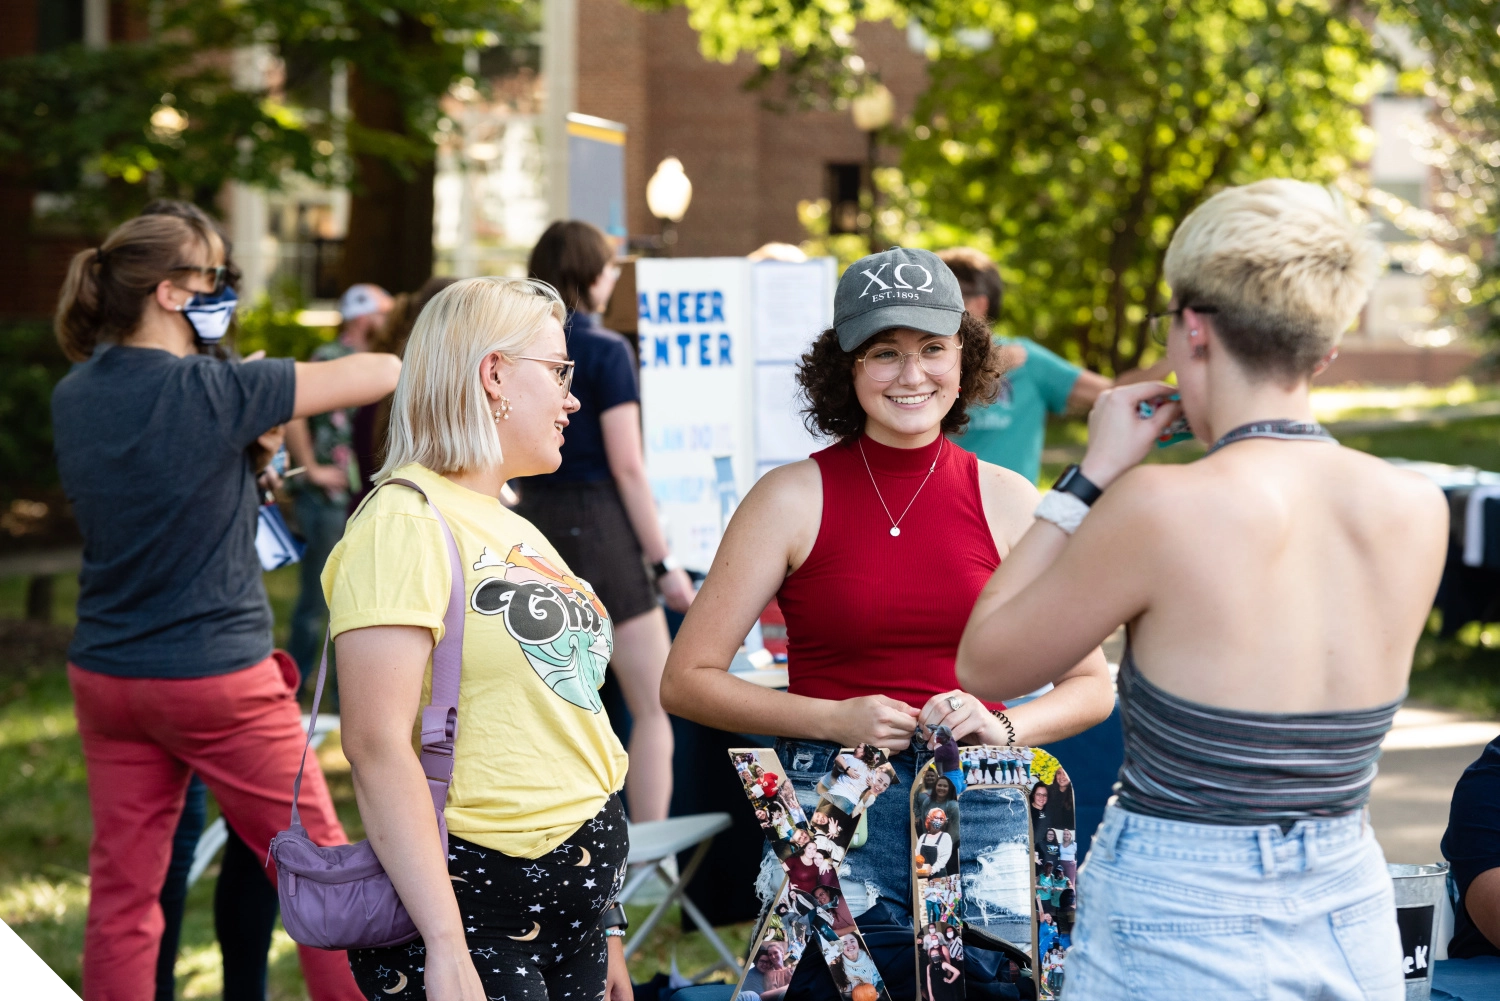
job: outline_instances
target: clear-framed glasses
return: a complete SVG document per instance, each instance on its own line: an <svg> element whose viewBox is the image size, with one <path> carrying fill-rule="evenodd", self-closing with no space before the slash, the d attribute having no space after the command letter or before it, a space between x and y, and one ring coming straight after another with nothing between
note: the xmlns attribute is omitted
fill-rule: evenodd
<svg viewBox="0 0 1500 1001"><path fill-rule="evenodd" d="M1146 319L1150 329L1152 340L1159 346L1166 347L1171 327L1175 319L1181 315L1184 310L1191 309L1198 313L1207 314L1217 313L1217 308L1211 305L1198 305L1186 304L1175 309L1148 315Z"/></svg>
<svg viewBox="0 0 1500 1001"><path fill-rule="evenodd" d="M217 293L222 290L228 268L224 265L211 266L189 265L178 265L168 269L173 272L184 272L195 273L212 283L212 292Z"/></svg>
<svg viewBox="0 0 1500 1001"><path fill-rule="evenodd" d="M569 394L575 370L576 362L571 360L518 355L514 357L518 360L532 360L543 364L551 368L565 398Z"/></svg>
<svg viewBox="0 0 1500 1001"><path fill-rule="evenodd" d="M864 353L859 359L869 377L877 383L890 383L901 375L908 357L917 357L921 370L931 377L938 377L947 374L957 366L961 357L962 347L956 336L926 341L916 352L902 352L896 346L889 344L876 345Z"/></svg>

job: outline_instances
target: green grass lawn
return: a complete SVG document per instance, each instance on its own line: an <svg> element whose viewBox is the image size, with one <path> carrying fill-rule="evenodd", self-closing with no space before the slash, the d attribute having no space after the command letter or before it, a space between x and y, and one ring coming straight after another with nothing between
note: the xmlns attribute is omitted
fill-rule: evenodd
<svg viewBox="0 0 1500 1001"><path fill-rule="evenodd" d="M0 579L0 917L76 990L80 988L80 961L88 892L87 857L91 830L84 768L64 665L68 629L75 620L77 576L58 576L55 597L56 626L17 622L24 610L25 579ZM193 889L188 900L177 972L179 998L216 999L222 991L221 963L211 919L216 866ZM676 961L683 972L693 973L709 965L715 956L702 934L682 932L679 912L675 907L631 961L632 977L643 982ZM348 767L334 734L319 753L339 815L351 840L363 837ZM292 940L278 926L272 946L270 996L275 1001L306 998ZM284 645L299 583L295 567L265 575L266 586L276 617L277 643ZM748 948L749 924L719 930L730 948L742 953ZM628 907L632 922L643 921L650 907Z"/></svg>
<svg viewBox="0 0 1500 1001"><path fill-rule="evenodd" d="M63 665L67 630L74 620L77 577L61 576L56 581L56 628L17 623L24 610L25 580L0 578L0 916L76 989L79 985L79 962L87 897L87 850L90 831L84 769ZM1410 689L1414 698L1493 716L1500 715L1500 626L1472 625L1453 639L1424 638L1415 660ZM1428 460L1500 470L1500 417L1484 417L1342 435L1343 443L1381 456ZM219 957L212 927L212 895L216 870L211 869L190 895L178 971L181 998L215 998L222 990ZM707 967L715 957L700 933L683 933L675 913L662 922L632 962L632 977L640 983L675 962L685 974ZM1368 394L1349 394L1320 403L1334 416L1364 418L1381 412L1372 402L1404 406L1481 402L1498 397L1494 389L1411 392L1394 402ZM352 839L362 837L349 774L335 738L320 753L340 815ZM279 928L273 945L271 997L278 1001L305 998L292 941ZM266 575L266 586L276 617L277 643L284 645L299 582L296 567ZM1049 447L1082 445L1086 433L1081 421L1066 421L1049 428ZM1203 450L1190 443L1159 451L1152 461L1189 461ZM747 948L748 924L720 930L731 948L742 954ZM1044 484L1059 474L1061 462L1044 467ZM640 922L650 908L630 907L632 922Z"/></svg>

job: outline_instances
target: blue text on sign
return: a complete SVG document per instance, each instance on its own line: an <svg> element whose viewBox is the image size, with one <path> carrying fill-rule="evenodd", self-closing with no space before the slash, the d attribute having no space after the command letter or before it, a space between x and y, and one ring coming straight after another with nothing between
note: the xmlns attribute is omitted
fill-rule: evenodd
<svg viewBox="0 0 1500 1001"><path fill-rule="evenodd" d="M639 354L642 367L708 367L733 365L732 339L729 333L702 332L698 333L683 332L675 334L640 337Z"/></svg>
<svg viewBox="0 0 1500 1001"><path fill-rule="evenodd" d="M641 320L662 324L701 324L725 322L723 292L718 290L655 292L655 308L653 312L650 292L638 293L638 315Z"/></svg>

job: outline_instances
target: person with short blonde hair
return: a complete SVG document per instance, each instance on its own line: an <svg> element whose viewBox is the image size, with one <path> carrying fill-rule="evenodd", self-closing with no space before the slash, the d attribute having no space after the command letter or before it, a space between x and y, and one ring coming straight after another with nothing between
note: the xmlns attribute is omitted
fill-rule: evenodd
<svg viewBox="0 0 1500 1001"><path fill-rule="evenodd" d="M613 620L589 583L576 577L540 530L497 500L506 479L554 470L576 401L563 332L564 307L552 287L536 281L483 277L458 281L438 293L421 313L409 340L391 412L389 452L373 492L353 515L323 574L341 689L342 737L366 833L422 937L414 944L349 952L356 980L368 996L476 1001L488 996L626 999L630 986L619 937L613 936L613 895L629 847L619 798L628 762L597 696L613 645ZM439 512L457 544L465 592L462 670L452 778L444 811L450 853L444 861L426 778L411 737L450 599L453 574Z"/></svg>
<svg viewBox="0 0 1500 1001"><path fill-rule="evenodd" d="M1339 338L1351 326L1367 299L1384 254L1379 244L1341 219L1339 197L1327 189L1292 180L1274 179L1224 191L1188 217L1175 235L1165 257L1165 276L1179 303L1212 303L1214 330L1225 347L1248 373L1273 376L1287 383L1309 377L1330 360Z"/></svg>
<svg viewBox="0 0 1500 1001"><path fill-rule="evenodd" d="M1308 386L1370 294L1381 248L1324 189L1285 179L1221 191L1182 221L1165 258L1173 298L1156 323L1178 382L1112 389L1094 406L1085 461L1067 471L1037 509L1037 521L980 594L958 651L958 679L983 697L1008 698L1057 676L1123 623L1129 640L1117 675L1126 751L1114 797L1078 876L1078 923L1066 959L1065 998L1127 999L1155 992L1200 996L1394 1001L1404 995L1392 886L1365 811L1382 740L1405 693L1413 652L1426 621L1447 552L1447 506L1440 491L1422 477L1338 444L1314 419ZM1207 457L1186 465L1138 465L1161 433L1181 416L1210 448Z"/></svg>

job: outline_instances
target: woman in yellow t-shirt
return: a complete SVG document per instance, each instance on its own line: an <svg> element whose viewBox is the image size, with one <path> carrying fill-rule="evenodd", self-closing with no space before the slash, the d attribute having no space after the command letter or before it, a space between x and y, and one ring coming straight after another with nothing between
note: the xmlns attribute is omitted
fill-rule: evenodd
<svg viewBox="0 0 1500 1001"><path fill-rule="evenodd" d="M523 1000L627 1001L631 990L620 937L605 935L628 849L626 822L618 798L628 764L596 694L614 646L610 617L587 582L573 576L538 529L497 501L505 480L557 469L568 415L576 410L562 324L564 308L549 285L526 281L473 277L435 295L416 322L390 416L388 458L376 481L396 476L418 484L429 499L400 484L377 490L354 516L322 574L337 651L344 751L352 765L356 797L369 839L422 936L406 946L349 952L354 975L366 995L444 1001ZM442 512L455 537L465 581L463 655L454 768L444 813L450 840L446 866L427 783L411 738L419 710L429 699L431 653L441 636L453 578L447 546L432 507Z"/></svg>

